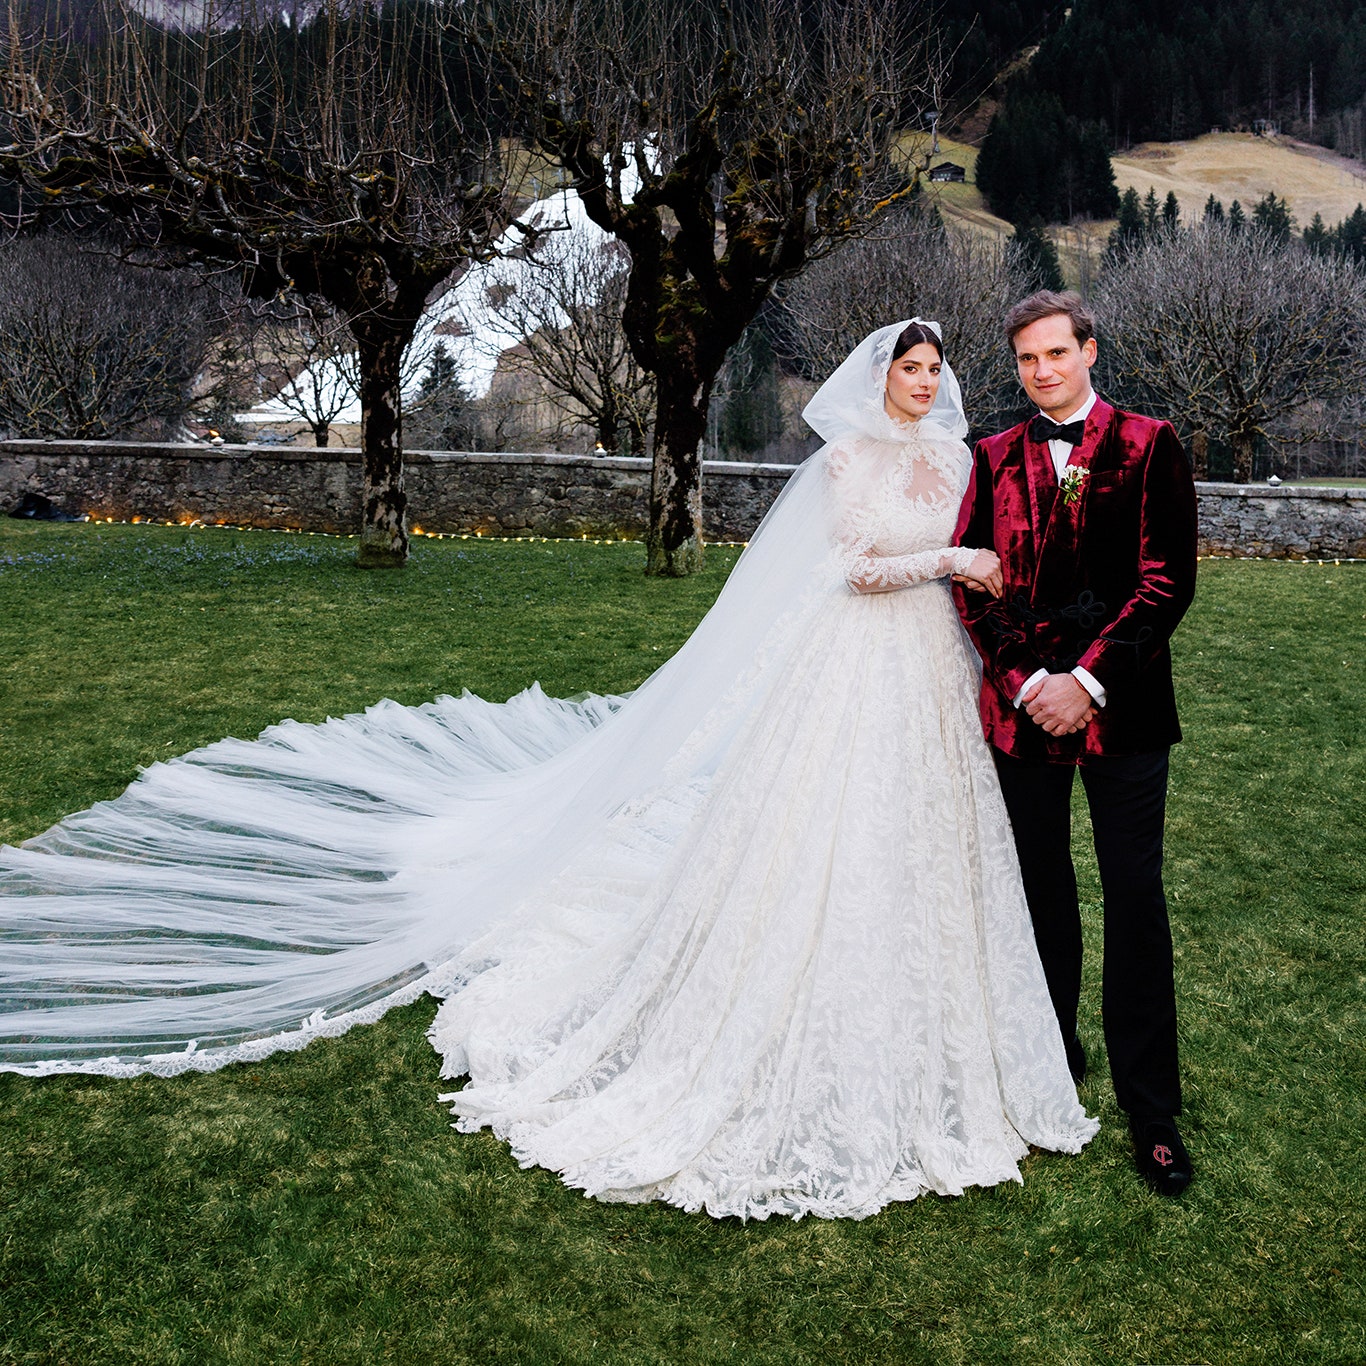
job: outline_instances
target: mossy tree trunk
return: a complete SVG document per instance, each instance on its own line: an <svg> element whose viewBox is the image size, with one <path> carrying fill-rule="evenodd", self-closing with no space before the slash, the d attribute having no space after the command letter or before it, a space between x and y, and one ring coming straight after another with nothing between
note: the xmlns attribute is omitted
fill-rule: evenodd
<svg viewBox="0 0 1366 1366"><path fill-rule="evenodd" d="M449 270L404 269L375 255L358 260L352 270L320 279L331 302L345 315L357 345L360 379L363 478L362 515L358 563L367 568L399 567L406 561L409 547L403 479L401 369L403 356L417 329L428 293Z"/></svg>
<svg viewBox="0 0 1366 1366"><path fill-rule="evenodd" d="M409 545L406 523L406 495L404 490L401 424L400 362L407 340L385 320L365 319L353 322L359 352L363 474L362 513L358 563L367 568L398 567L406 561Z"/></svg>
<svg viewBox="0 0 1366 1366"><path fill-rule="evenodd" d="M679 578L699 571L703 564L702 480L701 451L712 384L711 376L674 370L661 373L658 383L656 437L652 470L647 541L647 573Z"/></svg>

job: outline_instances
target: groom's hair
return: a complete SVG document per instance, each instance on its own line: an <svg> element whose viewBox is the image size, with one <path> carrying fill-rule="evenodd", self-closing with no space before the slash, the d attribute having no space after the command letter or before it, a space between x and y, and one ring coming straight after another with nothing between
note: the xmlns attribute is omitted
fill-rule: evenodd
<svg viewBox="0 0 1366 1366"><path fill-rule="evenodd" d="M1096 326L1095 317L1078 293L1072 291L1060 292L1048 290L1040 290L1030 295L1013 306L1006 316L1004 326L1008 342L1013 353L1015 336L1024 328L1047 317L1063 315L1068 318L1079 346L1095 336Z"/></svg>

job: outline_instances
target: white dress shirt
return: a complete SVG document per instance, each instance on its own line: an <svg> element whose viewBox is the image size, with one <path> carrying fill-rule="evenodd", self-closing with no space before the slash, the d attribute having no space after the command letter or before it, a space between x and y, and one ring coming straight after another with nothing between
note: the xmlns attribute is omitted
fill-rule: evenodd
<svg viewBox="0 0 1366 1366"><path fill-rule="evenodd" d="M1060 484L1074 448L1072 444L1064 440L1052 440L1047 443L1054 467L1056 477ZM1098 706L1103 708L1106 704L1105 688L1086 670L1079 666L1070 671ZM1098 399L1093 389L1081 406L1068 416L1060 420L1060 425L1086 419ZM1040 668L1030 677L1015 696L1013 705L1017 708L1021 705L1024 697L1032 688L1049 676L1049 670ZM1052 421L1058 421L1047 414L1042 414Z"/></svg>

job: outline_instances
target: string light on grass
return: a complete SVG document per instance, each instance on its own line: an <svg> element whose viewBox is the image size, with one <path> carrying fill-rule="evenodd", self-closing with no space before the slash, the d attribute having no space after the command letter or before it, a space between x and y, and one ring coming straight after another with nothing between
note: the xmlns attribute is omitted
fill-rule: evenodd
<svg viewBox="0 0 1366 1366"><path fill-rule="evenodd" d="M357 534L320 531L298 527L264 527L220 521L204 521L201 517L186 513L180 514L178 520L160 520L139 514L118 518L93 511L84 514L83 519L95 524L164 526L168 528L232 530L236 533L260 532L351 540L357 539ZM483 527L471 532L438 532L416 526L411 529L410 535L430 539L478 539L489 542L539 544L589 544L607 546L639 546L642 542L623 533L598 537L582 532L575 536L495 535ZM714 548L745 549L748 541L715 541L706 543ZM1349 558L1332 560L1332 564L1351 564L1363 561ZM1228 556L1199 556L1200 559L1261 558ZM1328 560L1306 560L1299 562L1326 565Z"/></svg>

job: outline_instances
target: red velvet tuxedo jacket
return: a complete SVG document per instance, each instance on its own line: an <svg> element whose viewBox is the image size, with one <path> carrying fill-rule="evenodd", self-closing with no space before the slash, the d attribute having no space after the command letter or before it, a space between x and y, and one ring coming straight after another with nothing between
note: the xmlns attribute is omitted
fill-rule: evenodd
<svg viewBox="0 0 1366 1366"><path fill-rule="evenodd" d="M1197 519L1193 475L1171 424L1118 410L1098 399L1086 419L1083 443L1073 448L1068 467L1081 469L1071 501L1062 494L1047 445L1028 438L1027 423L979 442L955 537L957 545L993 548L1003 561L1004 593L1001 600L954 585L959 611L985 664L980 712L988 742L1014 756L1067 763L1083 762L1088 756L1133 754L1164 748L1180 739L1168 641L1194 595ZM1037 669L1066 673L1080 664L1105 688L1107 704L1080 733L1052 739L1012 700Z"/></svg>

